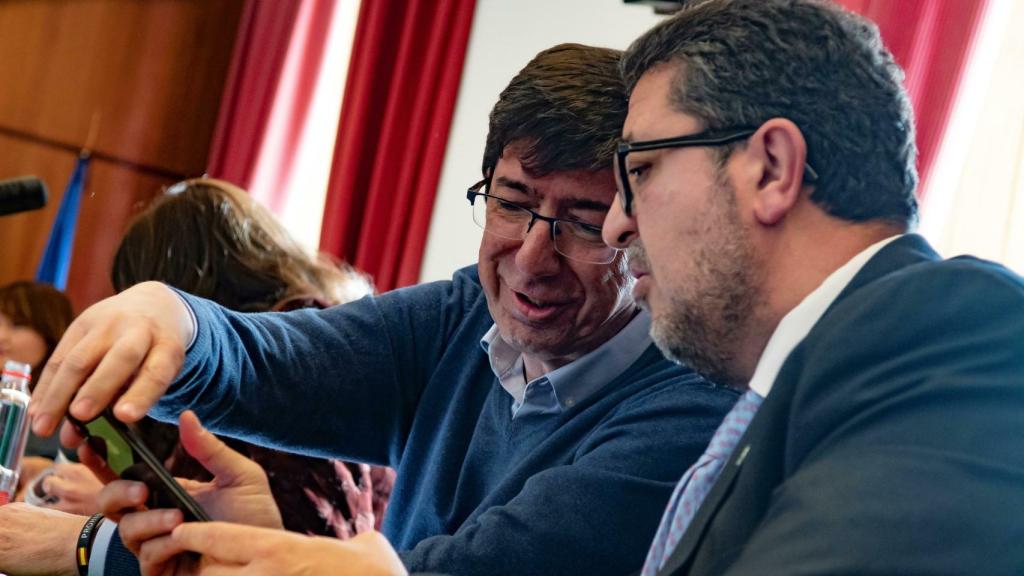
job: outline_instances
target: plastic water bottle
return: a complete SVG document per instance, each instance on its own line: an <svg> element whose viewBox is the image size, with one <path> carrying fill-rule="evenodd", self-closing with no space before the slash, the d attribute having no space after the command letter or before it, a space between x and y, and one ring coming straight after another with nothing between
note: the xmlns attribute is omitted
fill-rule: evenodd
<svg viewBox="0 0 1024 576"><path fill-rule="evenodd" d="M31 375L31 366L8 359L4 366L0 383L0 505L6 504L13 498L17 490L19 473L29 429L27 412L30 399L29 386Z"/></svg>

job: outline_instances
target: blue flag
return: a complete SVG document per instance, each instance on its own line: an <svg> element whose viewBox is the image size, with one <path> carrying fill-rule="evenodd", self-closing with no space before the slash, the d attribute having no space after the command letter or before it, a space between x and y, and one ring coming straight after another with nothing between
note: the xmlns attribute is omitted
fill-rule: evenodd
<svg viewBox="0 0 1024 576"><path fill-rule="evenodd" d="M39 265L36 276L36 281L48 283L61 290L65 290L71 262L74 239L81 198L90 156L83 154L78 160L70 181L66 188L60 205L42 258Z"/></svg>

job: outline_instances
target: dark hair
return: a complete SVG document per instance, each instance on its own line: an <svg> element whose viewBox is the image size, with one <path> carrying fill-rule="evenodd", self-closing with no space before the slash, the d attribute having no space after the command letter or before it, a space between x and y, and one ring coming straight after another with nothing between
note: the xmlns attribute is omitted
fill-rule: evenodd
<svg viewBox="0 0 1024 576"><path fill-rule="evenodd" d="M538 176L556 171L575 170L595 171L610 168L627 110L625 87L617 71L621 51L575 44L562 44L541 52L519 72L501 94L491 113L482 166L484 176L490 176L507 145L514 143L524 146L520 157L525 169Z"/></svg>
<svg viewBox="0 0 1024 576"><path fill-rule="evenodd" d="M912 112L902 83L904 75L883 43L873 22L820 0L707 0L688 7L641 36L624 54L622 64L623 79L630 91L647 70L667 63L679 70L671 98L678 111L700 118L707 129L758 125L774 117L788 118L800 128L808 144L808 162L820 174L810 198L830 215L851 221L883 220L905 226L916 218L916 153ZM719 150L722 159L730 150Z"/></svg>
<svg viewBox="0 0 1024 576"><path fill-rule="evenodd" d="M143 281L157 280L235 310L255 312L344 303L373 292L368 278L352 269L319 260L298 245L271 213L239 188L222 180L196 179L173 185L134 220L118 249L110 276L117 292ZM314 489L351 518L333 462L260 448L235 439L224 438L229 446L253 459L268 472L270 486L287 529L325 535L333 533L301 488ZM147 417L139 422L140 433L172 474L202 481L213 476L179 444L177 427Z"/></svg>
<svg viewBox="0 0 1024 576"><path fill-rule="evenodd" d="M227 182L211 179L195 179L176 184L134 219L117 250L111 272L113 287L119 292L137 283L150 280L160 281L195 295L209 299L229 308L242 311L267 311L287 300L313 298L329 304L346 302L370 293L372 288L368 280L354 270L318 260L297 244L272 214L239 188Z"/></svg>
<svg viewBox="0 0 1024 576"><path fill-rule="evenodd" d="M34 382L38 377L60 339L74 318L71 303L65 294L48 284L26 281L17 281L0 288L0 312L14 324L30 327L42 336L46 346L45 356L36 366L32 366Z"/></svg>

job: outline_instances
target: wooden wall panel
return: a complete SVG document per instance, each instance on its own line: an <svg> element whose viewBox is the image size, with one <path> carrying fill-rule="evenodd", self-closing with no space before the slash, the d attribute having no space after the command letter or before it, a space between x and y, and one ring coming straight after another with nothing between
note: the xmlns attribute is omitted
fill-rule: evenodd
<svg viewBox="0 0 1024 576"><path fill-rule="evenodd" d="M99 128L93 149L140 163L153 163L176 172L192 173L204 167L242 4L241 0L97 0L83 1L38 0L0 3L0 78L4 79L0 97L0 125L79 146L84 145L94 113L100 116Z"/></svg>
<svg viewBox="0 0 1024 576"><path fill-rule="evenodd" d="M92 303L112 293L109 274L115 251L132 216L143 208L168 185L174 182L169 179L138 173L110 163L96 162L91 168L87 190L81 201L81 211L72 265L69 274L68 285L77 289L68 291L76 310L80 310Z"/></svg>
<svg viewBox="0 0 1024 576"><path fill-rule="evenodd" d="M0 285L18 278L32 277L40 258L59 204L60 191L52 188L59 183L66 183L70 177L75 161L75 155L51 147L29 144L0 135L0 179L24 175L33 175L41 178L48 184L50 195L46 206L39 210L0 217Z"/></svg>
<svg viewBox="0 0 1024 576"><path fill-rule="evenodd" d="M0 101L0 179L32 174L42 177L52 193L46 210L0 218L0 283L33 276L79 148L84 146L94 121L97 127L92 147L94 154L80 215L68 290L77 310L110 293L109 263L129 217L166 185L180 178L203 173L244 0L8 0L0 3Z"/></svg>
<svg viewBox="0 0 1024 576"><path fill-rule="evenodd" d="M168 185L177 179L147 174L109 162L92 161L87 178L87 185L81 201L79 220L68 283L68 293L77 311L112 293L109 277L110 266L122 234L132 216L142 209ZM38 176L48 183L50 199L43 209L0 218L0 253L3 263L0 267L0 285L21 278L32 278L42 254L66 184L72 173L76 159L75 155L47 146L22 142L0 135L0 175L15 173Z"/></svg>

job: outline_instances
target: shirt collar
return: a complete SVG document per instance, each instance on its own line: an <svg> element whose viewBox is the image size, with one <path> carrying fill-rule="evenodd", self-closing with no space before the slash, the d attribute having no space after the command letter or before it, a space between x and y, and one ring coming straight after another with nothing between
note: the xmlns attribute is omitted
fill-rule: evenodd
<svg viewBox="0 0 1024 576"><path fill-rule="evenodd" d="M895 235L875 243L853 257L845 264L833 272L813 291L783 317L770 338L759 360L748 387L763 397L767 397L783 364L795 347L802 341L828 308L864 265L879 251L902 235Z"/></svg>
<svg viewBox="0 0 1024 576"><path fill-rule="evenodd" d="M617 377L639 358L652 342L649 335L651 319L647 311L641 310L626 326L610 339L594 350L575 360L527 383L524 375L522 353L502 337L494 324L480 340L481 347L488 355L491 367L500 384L512 396L515 405L523 405L526 387L545 381L550 384L554 391L553 400L561 411L580 402Z"/></svg>

